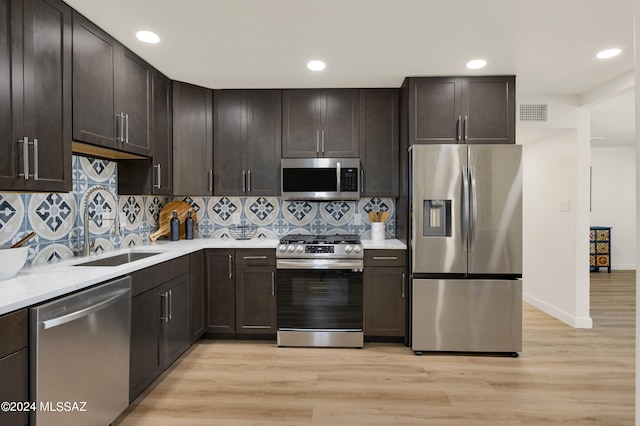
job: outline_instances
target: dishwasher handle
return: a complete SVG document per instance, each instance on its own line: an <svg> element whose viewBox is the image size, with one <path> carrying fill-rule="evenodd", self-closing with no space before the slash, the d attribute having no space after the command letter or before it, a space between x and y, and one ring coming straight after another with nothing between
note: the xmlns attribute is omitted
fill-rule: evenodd
<svg viewBox="0 0 640 426"><path fill-rule="evenodd" d="M131 291L128 289L123 289L118 291L113 295L88 307L81 309L77 311L44 321L40 322L44 330L53 328L87 316L104 309L118 302L119 299Z"/></svg>

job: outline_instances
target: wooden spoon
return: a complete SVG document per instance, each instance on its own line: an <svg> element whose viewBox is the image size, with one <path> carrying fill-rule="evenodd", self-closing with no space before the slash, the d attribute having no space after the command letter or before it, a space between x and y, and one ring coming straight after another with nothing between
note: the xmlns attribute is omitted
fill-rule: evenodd
<svg viewBox="0 0 640 426"><path fill-rule="evenodd" d="M386 222L386 221L389 217L390 216L389 212L385 211L384 212L380 212L379 216L380 218L380 222Z"/></svg>
<svg viewBox="0 0 640 426"><path fill-rule="evenodd" d="M25 243L36 235L36 233L34 232L32 232L11 246L11 248L18 248L25 244Z"/></svg>
<svg viewBox="0 0 640 426"><path fill-rule="evenodd" d="M372 222L377 222L377 216L376 212L372 211L371 210L368 214L371 221Z"/></svg>

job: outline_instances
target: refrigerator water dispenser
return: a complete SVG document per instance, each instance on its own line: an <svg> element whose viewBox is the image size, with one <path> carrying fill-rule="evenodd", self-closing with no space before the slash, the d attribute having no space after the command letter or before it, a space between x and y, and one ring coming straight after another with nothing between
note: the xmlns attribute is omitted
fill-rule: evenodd
<svg viewBox="0 0 640 426"><path fill-rule="evenodd" d="M451 236L451 200L424 200L424 211L423 236L428 237L447 237Z"/></svg>

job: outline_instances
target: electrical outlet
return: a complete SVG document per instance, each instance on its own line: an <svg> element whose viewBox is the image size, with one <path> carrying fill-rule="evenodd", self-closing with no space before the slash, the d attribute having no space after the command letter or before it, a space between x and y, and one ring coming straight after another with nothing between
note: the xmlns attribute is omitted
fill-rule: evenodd
<svg viewBox="0 0 640 426"><path fill-rule="evenodd" d="M241 217L240 213L233 213L232 218L234 225L239 225L241 221Z"/></svg>
<svg viewBox="0 0 640 426"><path fill-rule="evenodd" d="M570 200L560 201L560 212L570 212L571 210L571 204Z"/></svg>
<svg viewBox="0 0 640 426"><path fill-rule="evenodd" d="M359 226L363 223L362 222L361 214L357 213L356 212L353 216L353 225L355 226Z"/></svg>

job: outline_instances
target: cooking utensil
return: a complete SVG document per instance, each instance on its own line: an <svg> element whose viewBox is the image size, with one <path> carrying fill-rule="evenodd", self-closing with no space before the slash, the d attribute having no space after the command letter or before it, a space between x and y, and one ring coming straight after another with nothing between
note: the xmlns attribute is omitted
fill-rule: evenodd
<svg viewBox="0 0 640 426"><path fill-rule="evenodd" d="M34 232L30 232L29 234L17 242L13 244L10 248L19 248L36 235L36 233Z"/></svg>
<svg viewBox="0 0 640 426"><path fill-rule="evenodd" d="M185 201L174 201L165 205L160 212L158 222L158 230L151 234L148 238L152 241L156 241L160 236L168 236L170 233L170 222L173 210L176 210L180 224L180 238L184 240L186 233L184 223L187 217L187 212L191 211L195 227L196 221L196 213L194 208Z"/></svg>
<svg viewBox="0 0 640 426"><path fill-rule="evenodd" d="M380 212L379 215L380 222L386 222L390 215L389 212L385 211L384 212Z"/></svg>
<svg viewBox="0 0 640 426"><path fill-rule="evenodd" d="M376 212L372 211L371 210L368 214L369 218L370 218L371 222L376 222L378 221L377 214Z"/></svg>

